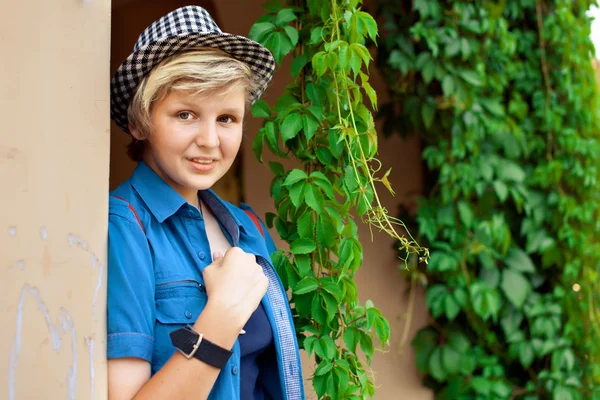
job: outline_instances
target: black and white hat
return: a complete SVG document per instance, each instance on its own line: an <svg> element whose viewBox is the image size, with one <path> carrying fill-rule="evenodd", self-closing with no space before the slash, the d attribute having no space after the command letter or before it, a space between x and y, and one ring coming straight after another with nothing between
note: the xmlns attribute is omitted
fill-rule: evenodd
<svg viewBox="0 0 600 400"><path fill-rule="evenodd" d="M187 6L175 10L154 22L142 32L135 44L132 54L120 65L111 82L111 118L123 130L129 134L127 110L130 103L141 80L159 63L166 58L192 47L208 47L217 48L228 53L233 57L245 63L250 67L259 89L251 94L252 104L256 101L265 90L272 77L275 66L275 61L270 51L258 43L245 37L227 33L223 33L206 10L198 6Z"/></svg>

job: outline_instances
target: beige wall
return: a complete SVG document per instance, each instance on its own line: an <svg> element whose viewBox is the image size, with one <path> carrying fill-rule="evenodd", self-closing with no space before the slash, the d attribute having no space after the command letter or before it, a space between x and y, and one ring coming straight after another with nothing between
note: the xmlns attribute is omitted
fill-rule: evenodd
<svg viewBox="0 0 600 400"><path fill-rule="evenodd" d="M105 270L109 141L108 92L107 88L110 27L110 0L30 0L3 2L0 18L0 47L3 53L0 69L0 185L2 191L0 214L0 317L2 324L0 331L0 399L102 399L106 397L105 348Z"/></svg>
<svg viewBox="0 0 600 400"><path fill-rule="evenodd" d="M391 344L386 353L377 353L374 357L372 368L376 376L374 381L378 387L376 400L425 400L433 398L430 392L422 387L414 365L414 356L410 346L400 355L398 346L405 321L403 317L406 310L407 298L405 294L406 284L400 275L399 261L396 257L392 241L382 233L376 232L372 243L367 225L362 225L359 229L364 250L365 264L357 276L360 300L372 299L390 321L392 332ZM415 196L422 191L422 173L418 141L403 141L397 138L380 139L380 158L386 168L393 167L391 181L397 193L395 199L385 192L382 197L385 206L394 214L400 201L412 206ZM183 4L178 0L145 0L143 8L139 0L125 0L128 4L116 9L113 15L113 34L122 38L113 37L113 71L127 55L137 35L153 19L152 14L158 16ZM246 136L241 155L241 169L244 199L260 214L273 210L272 200L269 196L271 174L265 166L259 164L252 153L251 146L255 133L260 127L260 121L249 118L246 127ZM214 2L221 28L228 32L246 35L252 24L262 13L259 0L219 0ZM113 125L111 150L111 187L115 186L128 176L134 165L124 157L124 148L128 138ZM266 94L265 99L272 104L281 93L288 79L289 63L284 63ZM427 322L423 293L419 291L416 297L415 314L411 327L411 336ZM381 97L385 92L382 83L375 75L372 83ZM312 374L312 365L304 356L304 373L307 378Z"/></svg>

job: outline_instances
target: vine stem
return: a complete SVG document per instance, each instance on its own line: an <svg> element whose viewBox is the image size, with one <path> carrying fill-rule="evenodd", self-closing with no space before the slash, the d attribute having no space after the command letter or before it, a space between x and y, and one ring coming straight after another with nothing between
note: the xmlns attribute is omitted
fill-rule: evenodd
<svg viewBox="0 0 600 400"><path fill-rule="evenodd" d="M416 280L418 270L414 269L411 274L409 297L408 305L406 315L406 320L400 342L399 347L399 353L403 354L407 344L413 319L413 315L415 302Z"/></svg>

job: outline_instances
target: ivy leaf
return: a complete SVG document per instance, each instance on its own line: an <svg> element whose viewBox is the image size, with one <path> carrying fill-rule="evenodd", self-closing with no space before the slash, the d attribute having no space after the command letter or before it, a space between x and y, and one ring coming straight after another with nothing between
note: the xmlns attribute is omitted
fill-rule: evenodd
<svg viewBox="0 0 600 400"><path fill-rule="evenodd" d="M455 81L453 76L451 75L445 75L442 81L442 89L443 93L446 98L450 98L454 93L455 87Z"/></svg>
<svg viewBox="0 0 600 400"><path fill-rule="evenodd" d="M261 118L259 117L266 118L271 118L271 112L270 108L268 104L265 100L261 99L259 99L252 107L251 112L254 117Z"/></svg>
<svg viewBox="0 0 600 400"><path fill-rule="evenodd" d="M505 181L515 182L520 183L525 180L526 175L522 168L517 164L513 162L507 160L503 160L498 166L497 173L498 179Z"/></svg>
<svg viewBox="0 0 600 400"><path fill-rule="evenodd" d="M319 286L319 284L316 278L310 277L304 277L294 288L294 293L297 294L304 294L309 293L316 290Z"/></svg>
<svg viewBox="0 0 600 400"><path fill-rule="evenodd" d="M532 289L530 283L520 272L509 269L503 271L501 287L506 296L517 309L521 309Z"/></svg>
<svg viewBox="0 0 600 400"><path fill-rule="evenodd" d="M269 149L276 155L280 156L283 154L279 148L278 137L276 130L275 125L272 121L267 121L261 131L263 131L267 140L267 144Z"/></svg>
<svg viewBox="0 0 600 400"><path fill-rule="evenodd" d="M292 48L296 46L298 42L299 37L299 33L298 32L294 27L288 25L283 28L288 37L289 38L292 45Z"/></svg>
<svg viewBox="0 0 600 400"><path fill-rule="evenodd" d="M522 365L527 368L528 367L533 363L534 357L534 350L532 345L528 342L524 341L519 344L519 359Z"/></svg>
<svg viewBox="0 0 600 400"><path fill-rule="evenodd" d="M460 308L453 296L448 295L444 299L444 304L445 314L449 321L453 321L456 317L460 311Z"/></svg>
<svg viewBox="0 0 600 400"><path fill-rule="evenodd" d="M291 243L290 248L290 252L295 255L298 254L307 254L313 252L316 248L316 244L312 239L306 238L298 238Z"/></svg>
<svg viewBox="0 0 600 400"><path fill-rule="evenodd" d="M322 42L323 38L323 27L319 26L312 28L310 35L310 39L308 43L310 45L314 45Z"/></svg>
<svg viewBox="0 0 600 400"><path fill-rule="evenodd" d="M465 226L467 228L471 228L473 219L473 213L471 207L463 200L462 199L457 205L459 216L461 221Z"/></svg>
<svg viewBox="0 0 600 400"><path fill-rule="evenodd" d="M264 144L264 133L261 131L259 131L256 136L254 140L253 139L252 148L253 152L258 160L262 163L263 163L262 152L263 154Z"/></svg>
<svg viewBox="0 0 600 400"><path fill-rule="evenodd" d="M302 204L303 199L305 198L306 188L307 186L306 181L299 181L291 186L289 189L289 195L293 205L298 209Z"/></svg>
<svg viewBox="0 0 600 400"><path fill-rule="evenodd" d="M466 292L462 287L457 287L459 288L455 288L452 294L456 302L461 308L466 306L468 301L468 296Z"/></svg>
<svg viewBox="0 0 600 400"><path fill-rule="evenodd" d="M428 0L414 0L413 3L413 9L419 12L420 16L421 16L421 20L425 20L428 17L429 13L429 5Z"/></svg>
<svg viewBox="0 0 600 400"><path fill-rule="evenodd" d="M320 51L315 54L312 59L312 65L318 77L322 76L324 74L328 67L326 53L322 51Z"/></svg>
<svg viewBox="0 0 600 400"><path fill-rule="evenodd" d="M267 35L264 40L264 46L268 48L272 52L274 57L277 64L281 64L281 62L284 56L291 52L293 45L290 39L285 31L275 31L268 34Z"/></svg>
<svg viewBox="0 0 600 400"><path fill-rule="evenodd" d="M434 285L427 290L426 297L426 303L433 317L436 318L441 315L444 311L445 303L445 299L448 295L448 289L443 285Z"/></svg>
<svg viewBox="0 0 600 400"><path fill-rule="evenodd" d="M307 205L318 213L322 213L324 205L324 198L322 193L318 186L314 185L308 185L308 187L305 196L305 200Z"/></svg>
<svg viewBox="0 0 600 400"><path fill-rule="evenodd" d="M325 325L327 324L327 313L325 308L322 303L320 293L314 296L312 300L311 309L311 316L318 324ZM329 351L328 348L324 350Z"/></svg>
<svg viewBox="0 0 600 400"><path fill-rule="evenodd" d="M296 17L292 8L285 8L280 10L277 14L276 21L275 19L275 24L279 26L282 26L289 23L290 22L296 20Z"/></svg>
<svg viewBox="0 0 600 400"><path fill-rule="evenodd" d="M557 386L555 390L553 391L553 395L552 399L555 400L575 400L570 390L562 386Z"/></svg>
<svg viewBox="0 0 600 400"><path fill-rule="evenodd" d="M319 126L319 121L316 120L312 115L306 114L302 116L303 127L305 136L307 141L310 141L315 134Z"/></svg>
<svg viewBox="0 0 600 400"><path fill-rule="evenodd" d="M320 294L325 304L326 318L326 323L331 322L337 313L338 301L329 292L323 292Z"/></svg>
<svg viewBox="0 0 600 400"><path fill-rule="evenodd" d="M497 180L492 183L493 187L500 202L504 202L507 198L508 194L508 189L505 183L502 181Z"/></svg>
<svg viewBox="0 0 600 400"><path fill-rule="evenodd" d="M421 115L423 122L424 126L428 129L432 127L436 109L435 105L429 104L431 103L427 101L422 104L421 109Z"/></svg>
<svg viewBox="0 0 600 400"><path fill-rule="evenodd" d="M358 345L359 344L361 335L359 330L356 328L352 326L348 327L344 333L343 338L345 344L349 350L355 353Z"/></svg>
<svg viewBox="0 0 600 400"><path fill-rule="evenodd" d="M536 269L531 259L527 253L521 249L516 247L511 247L508 251L505 260L505 264L515 271L524 272L535 273Z"/></svg>
<svg viewBox="0 0 600 400"><path fill-rule="evenodd" d="M256 23L251 27L249 34L249 38L264 45L265 44L264 40L266 36L275 30L275 25L269 22L262 22Z"/></svg>
<svg viewBox="0 0 600 400"><path fill-rule="evenodd" d="M512 390L510 386L505 382L500 380L497 380L492 383L491 391L496 394L500 398L505 399L509 398L512 392Z"/></svg>
<svg viewBox="0 0 600 400"><path fill-rule="evenodd" d="M361 331L360 347L363 352L365 355L368 363L370 363L372 356L374 352L374 348L372 338L366 333Z"/></svg>
<svg viewBox="0 0 600 400"><path fill-rule="evenodd" d="M412 64L411 60L400 50L395 49L392 50L388 59L388 65L394 68L399 69L402 75L406 75L410 71Z"/></svg>
<svg viewBox="0 0 600 400"><path fill-rule="evenodd" d="M461 354L450 346L446 346L441 349L442 359L442 364L445 370L449 374L453 374L457 373L460 367L460 362Z"/></svg>
<svg viewBox="0 0 600 400"><path fill-rule="evenodd" d="M320 187L324 191L326 196L330 199L333 199L335 196L332 185L328 178L324 174L319 171L315 171L311 173L310 177L313 183Z"/></svg>
<svg viewBox="0 0 600 400"><path fill-rule="evenodd" d="M337 238L337 234L334 226L330 218L327 214L323 213L319 215L317 222L317 240L319 244L325 247L331 247L335 242Z"/></svg>
<svg viewBox="0 0 600 400"><path fill-rule="evenodd" d="M330 360L324 359L318 365L314 372L314 375L319 376L321 376L325 374L330 371L333 367L333 365Z"/></svg>
<svg viewBox="0 0 600 400"><path fill-rule="evenodd" d="M302 180L307 180L308 176L305 171L297 168L292 170L288 173L288 174L283 184L285 186L290 186Z"/></svg>
<svg viewBox="0 0 600 400"><path fill-rule="evenodd" d="M458 268L458 262L453 254L448 253L441 251L436 251L432 253L427 266L427 272L438 272L453 271Z"/></svg>
<svg viewBox="0 0 600 400"><path fill-rule="evenodd" d="M483 81L482 81L480 76L476 71L470 70L460 70L459 72L458 70L458 75L466 82L476 87L480 87L483 86Z"/></svg>
<svg viewBox="0 0 600 400"><path fill-rule="evenodd" d="M291 139L297 136L297 135L302 128L302 117L299 113L293 112L286 116L281 125L281 133L282 139L286 142Z"/></svg>
<svg viewBox="0 0 600 400"><path fill-rule="evenodd" d="M497 117L503 117L505 114L504 109L502 105L499 100L495 99L487 98L480 98L479 101L484 108L493 115Z"/></svg>
<svg viewBox="0 0 600 400"><path fill-rule="evenodd" d="M331 165L332 161L332 156L331 152L328 147L323 146L321 146L317 148L316 153L318 159L322 164L327 165Z"/></svg>
<svg viewBox="0 0 600 400"><path fill-rule="evenodd" d="M311 212L306 212L297 220L297 226L298 236L305 238L310 238L314 236L314 223L313 216Z"/></svg>
<svg viewBox="0 0 600 400"><path fill-rule="evenodd" d="M491 318L495 320L500 310L501 302L500 298L496 290L489 288L484 282L476 282L469 287L471 293L472 305L474 311L484 320Z"/></svg>
<svg viewBox="0 0 600 400"><path fill-rule="evenodd" d="M338 301L341 299L342 295L342 291L339 285L332 281L331 278L322 278L321 283L323 290L330 294Z"/></svg>
<svg viewBox="0 0 600 400"><path fill-rule="evenodd" d="M294 58L291 65L291 74L294 79L297 78L302 70L308 62L308 57L306 53L304 53Z"/></svg>
<svg viewBox="0 0 600 400"><path fill-rule="evenodd" d="M480 394L485 396L489 396L491 389L491 382L486 378L478 376L476 376L471 380L470 385L476 392Z"/></svg>
<svg viewBox="0 0 600 400"><path fill-rule="evenodd" d="M431 376L439 382L446 380L447 374L445 369L443 365L442 356L442 347L436 347L433 351L430 357L428 365Z"/></svg>
<svg viewBox="0 0 600 400"><path fill-rule="evenodd" d="M299 275L302 276L307 276L312 271L312 267L311 262L309 256L305 255L295 255L294 258L294 263L296 266L298 270Z"/></svg>
<svg viewBox="0 0 600 400"><path fill-rule="evenodd" d="M269 161L269 167L272 173L276 176L280 177L284 175L285 173L284 167L281 163L274 161Z"/></svg>

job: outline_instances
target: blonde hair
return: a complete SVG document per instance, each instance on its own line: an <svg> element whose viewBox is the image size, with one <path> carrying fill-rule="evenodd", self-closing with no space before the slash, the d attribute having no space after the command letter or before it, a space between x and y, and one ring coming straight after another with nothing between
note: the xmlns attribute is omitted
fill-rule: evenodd
<svg viewBox="0 0 600 400"><path fill-rule="evenodd" d="M145 138L152 133L151 113L153 106L174 91L184 91L189 92L193 95L203 95L213 92L225 94L240 88L245 88L247 93L247 108L250 104L252 92L256 92L258 86L248 65L234 58L227 53L218 49L205 47L198 47L163 60L146 75L140 83L128 108L128 120ZM143 155L146 141L135 139L132 135L132 141L128 147L127 153L133 161L140 161Z"/></svg>

